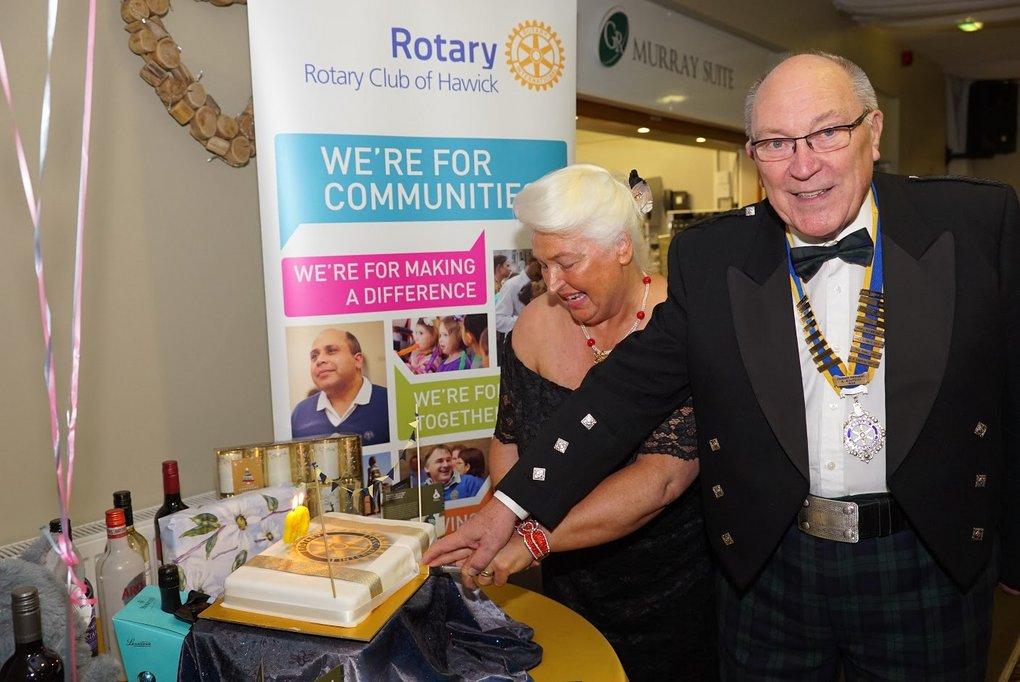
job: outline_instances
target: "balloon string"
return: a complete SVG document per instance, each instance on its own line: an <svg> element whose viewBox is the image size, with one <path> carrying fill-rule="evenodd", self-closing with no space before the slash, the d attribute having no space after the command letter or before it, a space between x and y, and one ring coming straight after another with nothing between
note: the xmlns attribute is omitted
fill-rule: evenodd
<svg viewBox="0 0 1020 682"><path fill-rule="evenodd" d="M23 190L33 228L33 248L44 345L43 377L49 403L51 436L62 527L60 547L49 538L57 555L68 568L68 585L74 584L85 594L85 586L75 573L75 567L79 562L71 547L68 518L74 470L81 341L81 311L84 232L87 208L87 195L94 75L95 34L97 1L89 0L81 147L76 224L75 263L72 296L72 314L71 371L69 406L66 416L68 432L67 465L65 472L61 456L61 440L52 339L52 315L46 291L41 239L41 196L37 197L29 170L22 137L14 113L14 104L2 41L0 41L0 88L12 113L12 130ZM51 116L51 62L59 0L49 0L47 16L47 57L40 125L39 166L40 189L45 169ZM68 617L68 655L71 678L77 681L77 669L73 644L75 637L75 619Z"/></svg>

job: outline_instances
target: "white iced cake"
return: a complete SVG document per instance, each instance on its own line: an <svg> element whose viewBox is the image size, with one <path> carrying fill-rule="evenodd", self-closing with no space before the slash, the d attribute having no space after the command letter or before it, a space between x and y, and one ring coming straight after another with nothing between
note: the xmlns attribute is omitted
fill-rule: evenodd
<svg viewBox="0 0 1020 682"><path fill-rule="evenodd" d="M434 526L426 523L380 519L337 513L324 514L328 546L323 540L322 527L317 519L313 520L307 535L289 546L282 541L275 543L228 576L225 583L223 603L225 607L263 614L344 627L352 627L364 620L371 611L418 574L423 553L436 538ZM332 568L336 593L335 599L330 587L329 564Z"/></svg>

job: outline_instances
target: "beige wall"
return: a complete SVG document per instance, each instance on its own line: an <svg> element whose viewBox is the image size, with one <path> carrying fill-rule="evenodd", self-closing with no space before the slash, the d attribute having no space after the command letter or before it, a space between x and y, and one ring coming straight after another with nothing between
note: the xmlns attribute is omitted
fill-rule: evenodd
<svg viewBox="0 0 1020 682"><path fill-rule="evenodd" d="M150 88L137 76L141 61L129 51L116 1L98 3L96 79L88 232L85 247L85 290L78 449L72 517L83 522L100 519L114 489L131 488L137 507L155 504L161 500L160 460L176 457L180 462L184 495L213 489L212 449L219 445L268 439L272 436L255 167L237 169L205 161L208 155L169 117ZM9 110L0 103L0 319L4 322L0 358L0 480L3 490L0 543L28 537L56 512L47 405L41 379L42 345L32 260L31 228L21 191L11 137ZM46 272L53 309L61 404L65 406L69 350L70 289L84 54L85 2L61 3L53 70L54 119L43 196ZM245 8L218 9L206 3L179 2L165 23L184 49L183 58L194 72L205 69L204 83L225 110L237 112L251 94ZM45 3L17 2L4 4L0 28L12 80L18 117L33 159L37 158L38 112L43 79Z"/></svg>
<svg viewBox="0 0 1020 682"><path fill-rule="evenodd" d="M911 67L900 67L900 54L904 46L896 44L880 29L858 25L834 9L832 3L797 0L775 0L768 2L720 2L713 0L661 0L660 4L672 6L708 22L778 50L796 50L819 49L838 53L854 60L868 73L875 87L888 96L899 98L900 119L898 172L913 174L944 174L945 121L942 68L917 54Z"/></svg>
<svg viewBox="0 0 1020 682"><path fill-rule="evenodd" d="M994 156L990 159L980 159L972 160L972 175L975 177L995 179L1010 184L1020 194L1020 152L1011 154Z"/></svg>

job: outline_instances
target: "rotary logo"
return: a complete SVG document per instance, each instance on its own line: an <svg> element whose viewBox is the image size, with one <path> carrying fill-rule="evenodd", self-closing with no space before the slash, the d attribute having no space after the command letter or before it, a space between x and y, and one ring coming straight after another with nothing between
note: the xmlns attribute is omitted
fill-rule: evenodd
<svg viewBox="0 0 1020 682"><path fill-rule="evenodd" d="M511 33L506 44L505 53L508 67L516 80L522 85L535 90L545 90L555 85L561 78L565 65L564 48L558 35L550 26L540 21L527 20L517 25Z"/></svg>

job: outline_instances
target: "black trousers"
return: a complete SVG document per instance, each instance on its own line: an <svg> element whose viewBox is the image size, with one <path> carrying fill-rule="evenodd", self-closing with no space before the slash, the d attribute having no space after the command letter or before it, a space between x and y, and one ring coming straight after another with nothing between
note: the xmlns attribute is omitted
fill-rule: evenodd
<svg viewBox="0 0 1020 682"><path fill-rule="evenodd" d="M944 573L911 530L850 544L814 538L792 526L750 590L740 594L724 577L719 579L720 648L722 675L725 680L836 680L841 668L847 681L872 680L983 682L985 674L993 594L997 576L997 561L993 560L974 585L964 592Z"/></svg>

